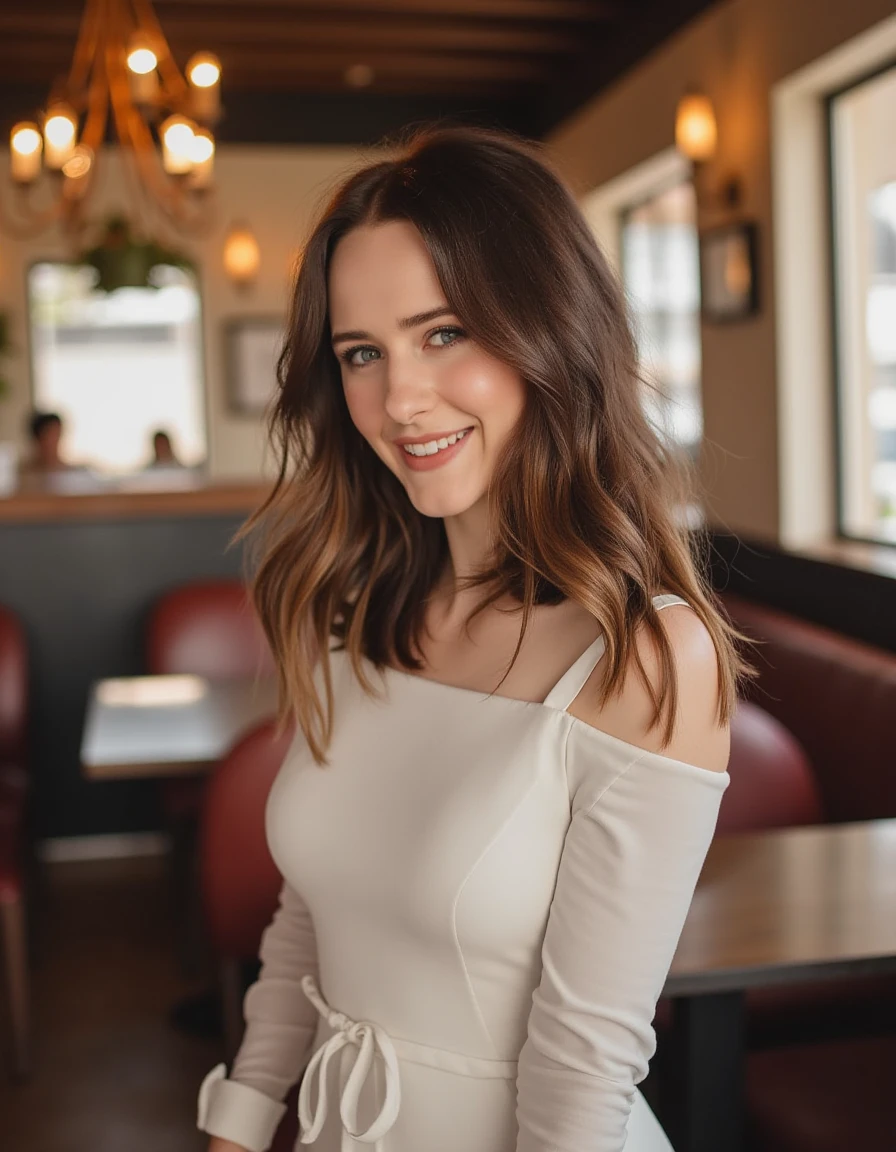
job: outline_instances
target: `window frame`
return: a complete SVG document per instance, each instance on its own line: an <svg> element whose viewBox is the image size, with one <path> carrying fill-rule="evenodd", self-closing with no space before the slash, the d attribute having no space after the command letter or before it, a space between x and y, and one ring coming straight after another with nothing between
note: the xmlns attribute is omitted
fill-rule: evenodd
<svg viewBox="0 0 896 1152"><path fill-rule="evenodd" d="M896 549L896 541L876 536L857 535L847 530L845 519L845 503L844 488L846 464L843 440L844 398L845 383L841 371L843 349L840 325L841 310L845 302L841 263L838 257L836 215L837 210L834 131L835 104L839 98L896 68L896 55L881 61L871 69L853 77L847 82L826 92L823 97L824 133L824 155L826 178L823 194L826 219L827 258L830 277L830 291L828 295L828 317L830 329L829 365L832 394L830 399L833 428L835 536L840 540Z"/></svg>
<svg viewBox="0 0 896 1152"><path fill-rule="evenodd" d="M198 264L189 273L192 277L197 300L197 313L196 320L198 339L196 352L199 383L201 416L205 442L204 456L195 466L199 471L208 472L212 458L212 438L211 409L209 393L208 363L206 331L205 298L200 268ZM57 254L34 257L23 264L23 297L24 301L25 353L27 366L29 403L31 412L38 410L36 391L36 364L34 351L31 309L30 283L33 270L37 265L45 264L70 266L73 262ZM125 476L134 475L128 472Z"/></svg>

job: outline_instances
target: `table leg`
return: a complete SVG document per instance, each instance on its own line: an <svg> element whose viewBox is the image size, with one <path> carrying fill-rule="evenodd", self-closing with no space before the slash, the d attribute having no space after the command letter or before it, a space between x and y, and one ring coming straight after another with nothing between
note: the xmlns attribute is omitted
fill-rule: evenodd
<svg viewBox="0 0 896 1152"><path fill-rule="evenodd" d="M744 1152L744 998L741 992L707 995L672 999L672 1026L665 1045L660 1092L662 1122L677 1152Z"/></svg>

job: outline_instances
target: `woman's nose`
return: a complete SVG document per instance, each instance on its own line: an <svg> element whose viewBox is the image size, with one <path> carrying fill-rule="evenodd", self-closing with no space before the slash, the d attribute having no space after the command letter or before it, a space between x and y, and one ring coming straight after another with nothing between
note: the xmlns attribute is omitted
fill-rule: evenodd
<svg viewBox="0 0 896 1152"><path fill-rule="evenodd" d="M390 418L398 424L410 424L417 417L431 409L434 399L434 391L421 365L413 363L401 363L394 360L389 363L386 382L385 407Z"/></svg>

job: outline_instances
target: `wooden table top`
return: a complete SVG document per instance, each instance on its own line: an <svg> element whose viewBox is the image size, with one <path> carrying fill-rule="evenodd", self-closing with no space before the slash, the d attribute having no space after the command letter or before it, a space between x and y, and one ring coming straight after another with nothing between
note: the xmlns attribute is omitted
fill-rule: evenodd
<svg viewBox="0 0 896 1152"><path fill-rule="evenodd" d="M664 991L666 995L693 995L744 989L748 987L866 973L896 972L896 819L816 826L719 837L711 846Z"/></svg>
<svg viewBox="0 0 896 1152"><path fill-rule="evenodd" d="M247 728L276 712L277 690L274 680L211 682L196 675L135 677L104 680L92 685L81 746L81 761L84 774L91 779L117 779L201 774L212 766Z"/></svg>

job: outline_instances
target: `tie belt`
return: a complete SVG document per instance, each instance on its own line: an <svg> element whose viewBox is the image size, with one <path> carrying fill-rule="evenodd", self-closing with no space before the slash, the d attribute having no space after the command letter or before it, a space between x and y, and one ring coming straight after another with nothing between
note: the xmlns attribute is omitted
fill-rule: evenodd
<svg viewBox="0 0 896 1152"><path fill-rule="evenodd" d="M354 1045L358 1050L340 1098L339 1110L344 1130L342 1144L346 1148L346 1135L361 1142L376 1144L376 1152L381 1152L381 1139L394 1125L400 1106L399 1059L474 1078L510 1078L516 1075L518 1062L471 1057L389 1036L382 1028L370 1021L354 1021L342 1013L332 1010L320 994L314 977L305 975L301 982L302 991L335 1033L311 1057L300 1086L298 1109L302 1143L311 1144L319 1135L328 1114L327 1071L332 1056ZM366 1131L357 1131L357 1111L361 1091L370 1073L377 1051L382 1059L385 1070L385 1095L379 1113ZM309 1106L315 1072L317 1076L318 1091L313 1116Z"/></svg>

